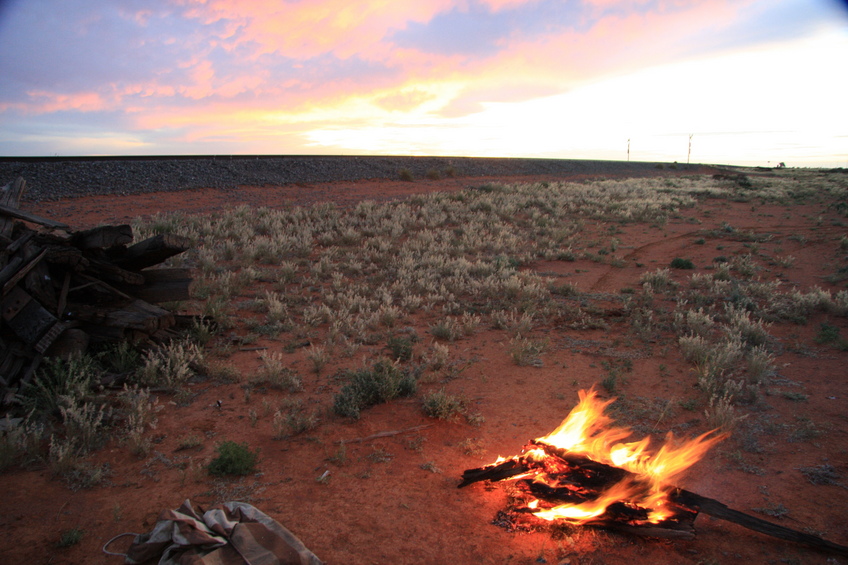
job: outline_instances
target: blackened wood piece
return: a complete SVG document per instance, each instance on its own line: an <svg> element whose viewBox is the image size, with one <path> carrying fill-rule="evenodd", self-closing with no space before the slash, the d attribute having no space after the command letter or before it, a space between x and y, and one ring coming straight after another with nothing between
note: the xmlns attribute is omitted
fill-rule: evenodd
<svg viewBox="0 0 848 565"><path fill-rule="evenodd" d="M70 227L66 224L45 218L8 206L0 204L0 215L4 215L8 217L14 218L42 225L50 228L67 229Z"/></svg>
<svg viewBox="0 0 848 565"><path fill-rule="evenodd" d="M46 247L48 252L45 259L48 263L65 267L69 267L75 270L81 270L89 265L89 261L84 257L81 250L75 247L55 245L50 245Z"/></svg>
<svg viewBox="0 0 848 565"><path fill-rule="evenodd" d="M9 261L7 265L0 270L0 284L5 284L5 282L12 278L18 271L24 260L21 256L15 256Z"/></svg>
<svg viewBox="0 0 848 565"><path fill-rule="evenodd" d="M15 240L6 247L6 253L12 254L16 252L24 246L28 241L34 237L36 232L31 230L27 230Z"/></svg>
<svg viewBox="0 0 848 565"><path fill-rule="evenodd" d="M509 459L499 464L485 466L480 468L470 469L463 472L462 481L457 488L462 488L473 483L485 480L498 481L503 480L528 471L531 468L522 462L513 459Z"/></svg>
<svg viewBox="0 0 848 565"><path fill-rule="evenodd" d="M133 240L132 226L124 224L125 225L108 225L96 227L91 229L74 233L72 240L72 245L80 249L107 249L118 246L129 245Z"/></svg>
<svg viewBox="0 0 848 565"><path fill-rule="evenodd" d="M19 281L25 277L44 257L47 253L47 249L42 249L40 253L17 271L8 281L4 283L2 290L3 295L7 294L13 287L17 285Z"/></svg>
<svg viewBox="0 0 848 565"><path fill-rule="evenodd" d="M185 251L190 248L188 239L174 234L159 234L131 246L120 256L115 256L114 262L124 268L136 271L157 265L169 258Z"/></svg>
<svg viewBox="0 0 848 565"><path fill-rule="evenodd" d="M848 557L848 547L831 542L817 536L786 528L730 508L717 500L705 497L692 492L677 488L672 494L670 498L675 503L711 516L731 522L752 530L777 538L807 545L822 550L833 552L844 557Z"/></svg>
<svg viewBox="0 0 848 565"><path fill-rule="evenodd" d="M172 314L158 306L147 303L141 300L134 300L133 302L119 307L114 306L94 307L83 304L71 304L68 308L74 319L109 328L117 328L121 330L136 330L150 334L162 329L167 329L174 326L174 319Z"/></svg>
<svg viewBox="0 0 848 565"><path fill-rule="evenodd" d="M135 285L140 285L144 283L144 278L142 274L125 269L105 260L99 259L89 258L90 265L85 269L88 274L114 282L125 283Z"/></svg>
<svg viewBox="0 0 848 565"><path fill-rule="evenodd" d="M615 531L632 535L636 535L655 538L691 540L695 538L694 528L691 524L688 528L671 528L661 525L654 525L636 526L620 522L604 520L594 521L584 524L585 526L605 529L609 531Z"/></svg>
<svg viewBox="0 0 848 565"><path fill-rule="evenodd" d="M522 480L518 482L523 485L533 496L539 499L549 501L555 501L563 503L579 504L588 500L597 498L599 491L585 488L572 489L565 487L552 487L546 484L534 482L531 480Z"/></svg>
<svg viewBox="0 0 848 565"><path fill-rule="evenodd" d="M190 299L189 291L192 280L190 269L180 268L169 268L167 269L150 269L141 271L145 282L139 286L123 289L141 299L151 303L157 303L170 302Z"/></svg>

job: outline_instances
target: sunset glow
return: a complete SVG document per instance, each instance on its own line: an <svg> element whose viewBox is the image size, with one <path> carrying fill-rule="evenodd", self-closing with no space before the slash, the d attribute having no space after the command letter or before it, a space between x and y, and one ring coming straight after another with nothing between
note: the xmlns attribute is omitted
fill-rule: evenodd
<svg viewBox="0 0 848 565"><path fill-rule="evenodd" d="M0 155L337 154L392 154L627 159L628 139L632 161L687 161L690 136L692 162L804 166L848 166L848 119L844 62L848 57L848 9L838 0L428 0L413 2L377 0L132 0L76 2L53 0L10 0L0 7Z"/></svg>

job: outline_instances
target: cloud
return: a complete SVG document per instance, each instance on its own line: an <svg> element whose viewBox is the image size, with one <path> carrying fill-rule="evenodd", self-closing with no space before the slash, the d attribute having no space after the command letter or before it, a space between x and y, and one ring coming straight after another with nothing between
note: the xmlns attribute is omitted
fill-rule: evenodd
<svg viewBox="0 0 848 565"><path fill-rule="evenodd" d="M0 31L0 120L41 128L52 120L63 128L75 120L87 139L98 138L88 128L92 123L107 133L126 132L126 138L170 150L181 146L255 148L266 142L277 151L279 139L293 147L324 147L316 139L355 139L339 132L367 131L369 140L405 138L412 151L418 138L427 152L434 152L440 136L453 139L443 147L462 147L482 135L486 146L501 147L500 132L509 119L529 119L519 113L496 114L498 109L524 107L600 83L623 73L783 41L788 37L814 34L839 12L835 0L430 0L408 3L373 0L94 0L88 2L18 1L2 13ZM485 116L499 125L487 127L475 121ZM616 104L627 92L606 99ZM640 93L661 98L668 92ZM364 147L364 138L350 146ZM47 147L49 135L39 135Z"/></svg>
<svg viewBox="0 0 848 565"><path fill-rule="evenodd" d="M471 0L470 2L438 14L426 22L411 22L405 28L390 35L387 39L398 46L444 55L456 54L477 57L491 57L507 49L515 39L524 39L566 30L586 29L589 22L579 2L564 2L560 0L542 0L520 4L503 2L492 4Z"/></svg>

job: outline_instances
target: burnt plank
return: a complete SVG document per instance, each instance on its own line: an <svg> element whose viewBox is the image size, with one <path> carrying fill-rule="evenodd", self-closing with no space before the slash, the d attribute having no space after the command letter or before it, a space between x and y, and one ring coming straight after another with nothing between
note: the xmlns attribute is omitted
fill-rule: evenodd
<svg viewBox="0 0 848 565"><path fill-rule="evenodd" d="M499 464L495 464L473 469L469 469L463 472L462 481L456 488L462 488L473 483L485 480L498 481L503 480L528 471L530 467L521 462L513 459L509 459Z"/></svg>
<svg viewBox="0 0 848 565"><path fill-rule="evenodd" d="M47 252L47 249L42 249L38 255L31 259L27 264L23 266L11 277L4 283L2 291L4 296L6 294L38 264L43 259Z"/></svg>
<svg viewBox="0 0 848 565"><path fill-rule="evenodd" d="M20 249L31 239L35 236L36 232L31 230L27 230L15 240L9 244L6 248L6 252L10 255L16 253Z"/></svg>
<svg viewBox="0 0 848 565"><path fill-rule="evenodd" d="M112 282L125 283L133 285L140 285L144 283L144 276L131 270L126 269L107 261L101 259L89 258L89 264L86 268L86 273L97 278L105 279Z"/></svg>
<svg viewBox="0 0 848 565"><path fill-rule="evenodd" d="M141 272L145 280L144 284L137 287L133 287L130 292L139 298L151 303L159 303L186 300L190 298L189 290L192 280L190 269L182 268L170 268L168 269L148 269Z"/></svg>
<svg viewBox="0 0 848 565"><path fill-rule="evenodd" d="M687 490L677 489L671 494L671 500L675 503L710 516L728 521L758 532L777 538L807 545L818 549L832 552L848 558L848 546L843 546L816 536L781 526L730 508L717 500L702 496Z"/></svg>
<svg viewBox="0 0 848 565"><path fill-rule="evenodd" d="M133 233L130 225L123 224L121 225L110 225L100 226L87 230L74 233L71 241L72 245L80 249L107 249L130 244L133 240Z"/></svg>
<svg viewBox="0 0 848 565"><path fill-rule="evenodd" d="M70 227L66 224L38 216L12 207L0 204L0 215L4 215L8 217L14 218L41 225L50 228L67 229Z"/></svg>
<svg viewBox="0 0 848 565"><path fill-rule="evenodd" d="M138 271L161 263L171 257L190 249L189 239L173 234L159 234L130 246L122 256L115 258L115 263L126 269Z"/></svg>

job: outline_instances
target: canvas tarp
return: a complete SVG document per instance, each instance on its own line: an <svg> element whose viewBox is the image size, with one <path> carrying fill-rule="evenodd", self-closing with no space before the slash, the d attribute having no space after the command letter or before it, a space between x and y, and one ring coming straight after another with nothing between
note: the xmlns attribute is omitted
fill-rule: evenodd
<svg viewBox="0 0 848 565"><path fill-rule="evenodd" d="M218 505L206 511L187 500L176 510L164 510L151 532L136 536L125 557L127 565L136 565L157 561L161 565L319 565L324 564L287 529L248 503L230 502Z"/></svg>

